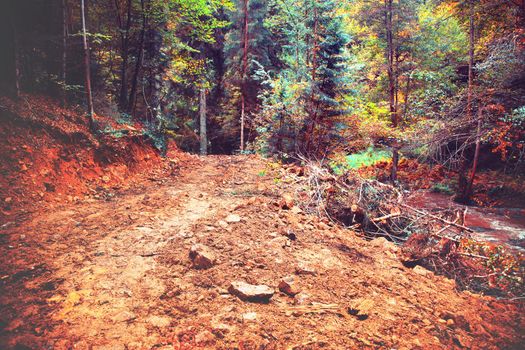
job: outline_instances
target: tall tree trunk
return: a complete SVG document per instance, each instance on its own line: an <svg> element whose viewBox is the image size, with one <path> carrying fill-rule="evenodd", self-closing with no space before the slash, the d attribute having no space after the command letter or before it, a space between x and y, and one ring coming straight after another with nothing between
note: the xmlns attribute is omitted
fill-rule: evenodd
<svg viewBox="0 0 525 350"><path fill-rule="evenodd" d="M121 71L119 103L121 110L125 110L128 105L128 86L127 71L129 52L129 33L131 25L131 19L132 1L130 0L127 1L127 17L125 25L122 17L120 14L120 10L118 0L115 0L115 4L117 12L117 19L119 24L121 40L121 56L122 60Z"/></svg>
<svg viewBox="0 0 525 350"><path fill-rule="evenodd" d="M396 129L398 125L398 120L396 106L396 101L395 97L396 93L396 72L394 72L394 56L393 27L392 23L393 11L393 0L385 0L385 21L387 44L387 65L389 85L389 106L391 122L394 129ZM399 156L397 140L394 140L394 144L392 146L392 158L391 179L393 183L397 180L397 171Z"/></svg>
<svg viewBox="0 0 525 350"><path fill-rule="evenodd" d="M403 119L405 120L407 119L405 119L408 113L409 105L409 100L411 89L411 72L409 71L407 76L407 80L405 90L405 98L403 110Z"/></svg>
<svg viewBox="0 0 525 350"><path fill-rule="evenodd" d="M142 22L142 27L141 29L139 46L137 54L137 59L134 73L131 84L131 88L129 98L128 108L128 113L134 116L135 110L137 92L138 80L142 66L144 55L144 49L145 37L147 22L144 0L141 0Z"/></svg>
<svg viewBox="0 0 525 350"><path fill-rule="evenodd" d="M13 36L14 58L14 80L15 84L14 89L14 95L17 100L20 96L20 90L21 92L20 83L20 70L21 72L20 65L21 67L19 47L18 34L14 25L13 26Z"/></svg>
<svg viewBox="0 0 525 350"><path fill-rule="evenodd" d="M162 116L162 88L164 84L165 65L166 63L165 58L161 55L161 51L163 44L163 34L166 24L163 13L159 17L152 25L148 26L148 45L145 51L148 55L148 76L150 92L148 109L149 109L151 120L156 126L157 132L162 130L164 122Z"/></svg>
<svg viewBox="0 0 525 350"><path fill-rule="evenodd" d="M476 134L475 151L474 155L472 168L469 181L466 190L467 195L470 197L472 193L473 184L474 182L477 169L480 150L481 135L482 123L483 112L481 106L478 109L478 119L477 123Z"/></svg>
<svg viewBox="0 0 525 350"><path fill-rule="evenodd" d="M241 74L241 109L240 132L240 148L241 152L244 151L244 138L245 116L245 106L246 100L245 96L246 82L246 77L248 64L249 30L249 17L248 8L249 0L243 0L243 52Z"/></svg>
<svg viewBox="0 0 525 350"><path fill-rule="evenodd" d="M316 0L313 3L313 16L312 39L312 43L311 50L307 50L307 64L311 64L310 76L312 88L307 106L309 117L305 134L305 150L307 154L312 154L312 147L317 121L317 115L315 99L315 85L317 77L317 57L318 43L317 39L318 33L318 13ZM305 18L308 14L308 11L305 15Z"/></svg>
<svg viewBox="0 0 525 350"><path fill-rule="evenodd" d="M82 23L83 43L84 55L85 77L85 87L87 99L89 124L91 129L95 128L94 127L94 111L93 104L91 87L90 68L90 64L89 49L87 40L86 23L86 16L85 11L84 0L81 0L81 15Z"/></svg>
<svg viewBox="0 0 525 350"><path fill-rule="evenodd" d="M66 83L67 73L67 38L68 34L67 25L67 0L62 0L62 51L61 64L60 77L61 85L60 100L63 107L65 107L67 103L67 87Z"/></svg>
<svg viewBox="0 0 525 350"><path fill-rule="evenodd" d="M200 126L200 155L207 155L207 141L206 118L206 112L207 114L206 107L206 89L201 86L199 96L199 114L200 118L199 122Z"/></svg>
<svg viewBox="0 0 525 350"><path fill-rule="evenodd" d="M13 2L10 2L6 9L10 10L9 23L11 31L12 38L13 56L13 79L14 85L12 88L12 94L14 98L18 99L20 96L20 68L21 64L20 59L20 48L18 36L18 32L16 26L16 19L15 21L16 14L16 10Z"/></svg>
<svg viewBox="0 0 525 350"><path fill-rule="evenodd" d="M468 76L467 96L466 117L468 122L470 123L472 117L473 77L474 53L474 10L473 1L469 0L469 53ZM456 201L464 203L468 202L470 200L469 183L467 179L468 163L467 158L462 157L458 171L458 190L456 196Z"/></svg>

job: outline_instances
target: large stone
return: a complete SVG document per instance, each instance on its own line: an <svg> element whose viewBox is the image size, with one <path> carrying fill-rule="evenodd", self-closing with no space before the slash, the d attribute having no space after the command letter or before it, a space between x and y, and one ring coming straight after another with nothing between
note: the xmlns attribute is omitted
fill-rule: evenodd
<svg viewBox="0 0 525 350"><path fill-rule="evenodd" d="M255 302L268 302L270 298L274 295L275 291L271 287L264 285L253 285L240 281L233 281L228 289L231 294L236 296L243 300Z"/></svg>
<svg viewBox="0 0 525 350"><path fill-rule="evenodd" d="M206 269L211 267L215 264L216 260L216 256L211 250L211 249L201 244L194 244L190 249L189 256L192 261L193 267L200 269Z"/></svg>

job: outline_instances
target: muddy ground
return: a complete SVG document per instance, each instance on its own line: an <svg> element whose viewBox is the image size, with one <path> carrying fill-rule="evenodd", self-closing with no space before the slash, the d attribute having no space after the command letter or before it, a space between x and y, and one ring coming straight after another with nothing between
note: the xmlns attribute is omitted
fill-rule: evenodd
<svg viewBox="0 0 525 350"><path fill-rule="evenodd" d="M414 349L468 348L475 349L518 349L525 343L523 306L516 301L503 301L456 290L454 282L418 267L410 270L397 260L397 248L384 240L364 241L353 233L306 215L295 209L284 210L278 206L279 196L272 171L261 158L218 156L189 161L176 176L151 178L127 190L70 203L50 205L21 220L2 224L0 231L0 349L351 349L355 348ZM228 292L231 281L264 284L277 290L268 303L243 301ZM194 269L188 255L191 245L202 243L218 257L210 269ZM293 297L279 291L277 286L282 278L291 274L301 292Z"/></svg>

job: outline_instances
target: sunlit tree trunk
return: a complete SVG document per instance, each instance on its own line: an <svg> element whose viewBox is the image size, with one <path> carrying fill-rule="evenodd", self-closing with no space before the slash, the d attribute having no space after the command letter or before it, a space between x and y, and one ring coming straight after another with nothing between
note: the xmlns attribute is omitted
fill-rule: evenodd
<svg viewBox="0 0 525 350"><path fill-rule="evenodd" d="M150 25L148 29L149 33L148 38L149 42L146 51L148 55L149 81L150 88L149 105L149 109L151 120L156 126L159 131L163 128L162 93L164 82L166 59L161 53L164 39L163 36L164 30L166 26L164 15L161 15L159 20L156 20L154 24Z"/></svg>
<svg viewBox="0 0 525 350"><path fill-rule="evenodd" d="M84 55L85 77L85 86L88 108L88 116L89 120L90 128L94 129L94 112L91 87L90 68L89 49L87 40L86 21L85 7L84 0L81 0L81 13L82 25L83 41Z"/></svg>
<svg viewBox="0 0 525 350"><path fill-rule="evenodd" d="M394 56L393 27L392 23L393 11L393 0L385 0L385 21L387 45L387 66L389 86L389 106L391 122L394 129L396 129L398 125L398 119L396 107L396 73L394 70ZM397 140L394 140L392 147L392 158L391 179L394 183L397 179L397 171L399 156Z"/></svg>
<svg viewBox="0 0 525 350"><path fill-rule="evenodd" d="M241 74L241 107L240 130L240 148L241 152L244 151L244 138L245 116L245 92L246 86L245 82L247 71L248 63L249 27L249 17L248 8L249 0L243 0L243 41L242 39L243 47L243 52Z"/></svg>
<svg viewBox="0 0 525 350"><path fill-rule="evenodd" d="M469 181L466 190L467 195L469 196L472 194L472 190L478 165L479 156L480 152L481 134L482 124L483 112L481 106L478 110L478 117L476 133L475 152Z"/></svg>
<svg viewBox="0 0 525 350"><path fill-rule="evenodd" d="M206 89L201 86L199 94L199 114L200 118L199 122L200 126L200 155L207 155L207 133L206 116L207 112L206 101Z"/></svg>
<svg viewBox="0 0 525 350"><path fill-rule="evenodd" d="M473 84L474 47L474 8L472 0L469 3L469 52L468 75L467 97L466 116L467 122L470 122L472 117L472 106ZM458 172L458 190L456 196L456 200L459 202L468 202L470 199L471 193L469 193L469 182L467 179L468 163L466 158L462 157L460 161L460 166Z"/></svg>
<svg viewBox="0 0 525 350"><path fill-rule="evenodd" d="M411 72L409 71L407 75L407 80L405 90L405 96L403 112L403 120L405 120L406 116L407 116L410 104L410 98L409 100L411 89Z"/></svg>

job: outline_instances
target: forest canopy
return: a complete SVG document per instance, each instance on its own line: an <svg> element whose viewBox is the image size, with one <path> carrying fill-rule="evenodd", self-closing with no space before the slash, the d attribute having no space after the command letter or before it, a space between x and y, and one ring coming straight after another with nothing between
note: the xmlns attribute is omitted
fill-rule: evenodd
<svg viewBox="0 0 525 350"><path fill-rule="evenodd" d="M97 129L97 115L107 115L119 120L143 123L157 146L162 149L167 138L174 138L182 149L202 153L258 152L267 155L275 154L286 160L301 156L330 160L335 167L346 167L348 155L371 152L391 160L391 180L396 180L398 160L409 157L445 166L459 173L459 197L468 197L477 166L522 171L525 149L525 2L521 0L426 0L43 0L2 1L2 39L1 92L16 97L25 92L52 95L64 105L83 105L93 127Z"/></svg>

